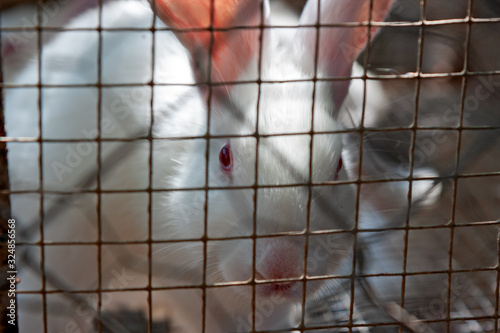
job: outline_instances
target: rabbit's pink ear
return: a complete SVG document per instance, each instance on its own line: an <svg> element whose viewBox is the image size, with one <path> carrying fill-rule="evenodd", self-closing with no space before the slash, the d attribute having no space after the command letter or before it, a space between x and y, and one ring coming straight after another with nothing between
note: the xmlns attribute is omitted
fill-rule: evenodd
<svg viewBox="0 0 500 333"><path fill-rule="evenodd" d="M207 82L209 64L211 60L211 82L235 81L247 68L251 60L259 54L259 48L261 17L261 8L267 8L267 0L264 0L264 6L261 6L262 1L256 0L149 0L156 13L169 27L173 29L179 39L190 53L198 82ZM211 48L211 56L208 55Z"/></svg>
<svg viewBox="0 0 500 333"><path fill-rule="evenodd" d="M368 22L383 22L394 0L309 0L301 16L300 25L314 25L319 22L320 28L300 28L297 38L304 46L300 51L306 70L312 70L314 64L311 63L316 45L316 34L319 29L320 36L319 41L317 71L319 78L349 77L353 63L367 44L367 39L369 35L373 38L379 28L373 25L369 34ZM335 104L337 111L345 99L350 81L332 81L332 90ZM349 26L339 27L334 25L342 25L350 22ZM320 14L318 18L318 1L320 1ZM359 26L360 22L364 26ZM326 27L321 25L331 25Z"/></svg>

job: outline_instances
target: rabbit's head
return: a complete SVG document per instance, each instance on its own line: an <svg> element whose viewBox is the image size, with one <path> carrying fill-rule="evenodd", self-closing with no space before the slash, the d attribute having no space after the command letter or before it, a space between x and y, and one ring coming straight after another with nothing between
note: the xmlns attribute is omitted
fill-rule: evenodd
<svg viewBox="0 0 500 333"><path fill-rule="evenodd" d="M300 26L295 29L275 29L267 25L267 1L215 1L213 9L210 1L178 1L156 0L153 6L159 16L172 28L190 53L194 73L200 83L213 83L200 86L209 106L208 141L200 140L181 162L180 174L176 185L182 187L209 187L205 202L205 192L173 191L168 194L168 223L175 225L185 239L207 233L209 250L213 257L217 280L232 281L283 279L351 273L355 217L355 192L351 185L335 183L346 178L341 159L342 142L336 120L336 114L346 95L352 63L376 30L367 22L383 20L393 1L386 0L337 0L309 1L301 17ZM303 288L296 288L299 282L281 282L256 286L258 295L266 297L278 294L298 300ZM318 280L308 283L308 292L317 291L325 283ZM187 211L178 209L194 201L203 203ZM347 27L334 26L342 23L352 23ZM329 26L317 28L316 23Z"/></svg>

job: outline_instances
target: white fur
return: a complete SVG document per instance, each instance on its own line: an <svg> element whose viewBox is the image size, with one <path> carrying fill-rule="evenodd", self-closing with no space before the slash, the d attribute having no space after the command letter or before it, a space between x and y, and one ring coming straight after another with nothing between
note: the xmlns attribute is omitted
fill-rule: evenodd
<svg viewBox="0 0 500 333"><path fill-rule="evenodd" d="M313 114L313 86L311 82L261 84L248 84L230 88L227 100L214 98L211 110L207 112L205 96L196 86L188 54L171 32L161 32L156 35L153 72L151 57L151 33L102 32L102 84L128 83L134 86L102 88L100 96L95 88L56 88L42 88L42 139L82 139L81 143L43 143L43 189L67 192L96 189L96 176L90 184L82 185L83 179L94 173L98 159L105 169L112 167L99 181L101 190L133 189L139 192L122 194L105 193L101 195L102 241L144 240L148 238L148 197L145 191L149 182L149 151L150 102L153 95L153 138L174 138L154 140L152 150L152 189L198 189L152 193L152 241L191 240L181 243L156 243L152 245L153 287L197 286L203 283L203 268L206 264L206 284L230 283L227 287L206 289L206 332L212 333L251 329L252 287L244 283L251 280L254 266L257 281L276 276L299 279L303 276L348 275L352 270L353 234L345 232L304 236L304 231L347 231L355 226L355 195L352 187L347 185L308 186L308 182L321 183L334 181L342 147L340 135L333 133L318 134L311 137L311 131L335 131L340 129L332 115L334 106L328 85L319 83L316 88ZM99 39L96 32L82 32L80 39L73 33L64 33L48 45L43 54L41 84L95 84L98 80ZM298 319L293 310L300 305L303 297L312 298L338 291L339 281L331 279L307 281L305 296L300 280L286 298L265 296L265 286L256 286L256 329L291 329ZM45 262L46 272L58 272L70 287L97 289L97 267L95 247L53 250ZM114 273L124 270L134 278L120 288L145 287L147 281L147 245L102 246L103 263L101 288L111 287ZM312 75L301 70L302 60L285 41L290 37L277 36L266 32L262 77L269 80L310 79ZM152 292L156 311L167 303L177 311L180 325L187 332L201 332L202 288ZM6 119L9 136L38 138L38 126L38 107L22 90L12 88L6 91ZM27 187L25 176L30 175L31 188L37 188L39 176L37 146L10 143L9 167L13 191ZM95 241L96 211L90 204L80 218L65 219L63 213L54 221L46 221L46 240L59 239L73 240L75 236ZM151 9L138 2L113 2L103 7L104 27L142 27L153 19ZM50 329L59 330L72 319L84 331L91 331L88 317L70 312L48 313ZM257 238L253 264L253 239L207 241L206 249L201 239L205 229L205 205L207 209L207 237L249 237L256 231L257 235L299 234L295 236ZM102 309L116 309L122 306L145 309L148 303L132 293L122 298L117 296ZM128 145L119 157L113 155L125 143L103 141L98 149L96 139L98 102L101 102L101 134L104 139L143 138ZM219 167L219 149L230 140L234 161L232 177L228 177ZM208 146L203 138L207 131L207 114L211 114L209 134L236 137L211 139ZM27 325L31 316L28 303L21 303L21 321ZM29 65L19 76L20 81L37 74L36 66ZM31 215L32 206L24 212L15 210L14 214L21 221ZM92 16L91 12L81 16L67 27L77 26ZM37 290L37 284L20 283L21 290ZM12 195L13 205L24 197ZM235 186L249 187L244 189L217 189ZM210 187L205 204L205 182ZM147 84L151 79L156 85L151 90ZM303 258L307 239L308 259ZM253 185L265 186L254 193ZM37 89L29 90L36 100ZM343 169L339 179L348 177ZM264 137L251 136L257 131ZM304 273L304 260L309 267Z"/></svg>

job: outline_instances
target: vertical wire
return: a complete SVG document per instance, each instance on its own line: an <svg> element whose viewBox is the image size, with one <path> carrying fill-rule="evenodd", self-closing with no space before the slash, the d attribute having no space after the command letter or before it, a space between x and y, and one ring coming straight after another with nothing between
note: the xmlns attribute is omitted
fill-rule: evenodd
<svg viewBox="0 0 500 333"><path fill-rule="evenodd" d="M498 332L499 310L499 305L500 283L500 226L498 223L497 226L497 251L496 256L497 254L496 267L496 278L495 299L495 305L493 317L494 319L494 332Z"/></svg>
<svg viewBox="0 0 500 333"><path fill-rule="evenodd" d="M408 206L406 213L404 224L404 238L403 261L403 266L401 276L401 308L404 309L405 305L406 294L408 255L409 246L410 224L412 205L414 174L414 157L416 149L416 139L418 131L420 96L422 81L423 53L424 43L425 41L424 34L426 23L426 10L427 0L420 0L419 6L420 10L420 19L418 43L417 48L418 58L416 66L417 79L416 83L414 116L411 128L412 133L409 151L409 175L407 179L408 181L408 194L407 198ZM398 332L403 333L404 324L400 323Z"/></svg>
<svg viewBox="0 0 500 333"><path fill-rule="evenodd" d="M41 259L40 263L42 304L43 310L42 316L43 320L43 332L48 333L48 328L47 319L48 315L47 310L47 296L45 270L45 253L44 226L43 228L44 220L44 188L43 165L43 147L42 108L42 58L42 32L43 34L42 25L42 2L37 2L37 22L35 28L37 32L37 55L38 69L37 73L38 79L37 87L38 91L38 99L37 103L39 114L38 124L39 132L39 136L37 140L39 145L39 154L38 158L39 172L39 177L40 211L40 253Z"/></svg>
<svg viewBox="0 0 500 333"><path fill-rule="evenodd" d="M155 15L152 16L152 25L150 31L152 35L151 62L151 73L152 73L150 85L151 92L150 107L150 121L148 137L149 145L149 158L148 162L149 166L148 182L148 186L147 190L148 194L148 234L147 238L148 252L148 279L147 290L148 294L147 298L148 302L148 332L153 333L153 304L152 300L153 296L152 275L152 270L153 266L152 259L152 210L153 200L152 198L153 194L152 190L153 184L153 137L154 115L154 95L155 73L155 64L156 36L157 38L156 29L156 24L157 20ZM151 1L151 5L154 13L156 13L156 1Z"/></svg>
<svg viewBox="0 0 500 333"><path fill-rule="evenodd" d="M251 332L255 331L256 293L256 283L255 279L256 275L256 263L257 229L257 220L258 198L259 157L260 137L259 129L260 107L262 88L262 59L264 55L263 52L264 32L273 28L265 25L264 0L260 0L260 24L257 28L260 30L259 41L259 47L257 69L257 81L258 87L256 105L256 125L254 135L256 140L255 163L254 167L255 173L254 183L252 187L253 193L254 206L252 220L253 223L252 228L253 228L251 237L252 241L252 269L251 286L252 290L251 303ZM270 36L271 32L268 32L268 39Z"/></svg>
<svg viewBox="0 0 500 333"><path fill-rule="evenodd" d="M457 127L458 135L455 165L455 170L453 174L453 186L452 209L451 223L449 224L450 230L450 237L448 251L447 293L446 296L446 331L451 332L450 324L451 322L451 288L452 284L453 262L454 240L456 221L456 210L458 186L460 175L460 161L464 124L465 102L468 83L468 79L467 75L469 71L468 67L470 47L470 40L472 28L471 26L472 6L473 5L472 0L467 0L468 7L467 10L467 31L464 43L464 66L463 71L460 107L460 121L458 129Z"/></svg>
<svg viewBox="0 0 500 333"><path fill-rule="evenodd" d="M97 170L96 185L97 203L96 207L97 211L97 273L98 277L97 294L97 318L101 318L97 322L97 329L99 333L103 332L102 331L102 272L102 221L101 217L102 211L101 199L102 201L101 184L101 175L102 163L101 159L102 149L101 135L102 101L102 32L102 10L103 0L98 0L97 4L98 8L98 25L97 30L98 36L97 59L97 107Z"/></svg>
<svg viewBox="0 0 500 333"><path fill-rule="evenodd" d="M309 153L309 173L307 181L308 190L307 209L306 228L304 236L305 237L304 248L304 263L303 261L304 272L302 280L302 293L301 308L302 306L300 327L301 329L305 328L306 297L307 296L308 266L307 266L309 238L310 234L311 205L312 197L312 178L314 138L315 103L316 97L319 54L320 33L321 23L321 0L317 0L317 14L315 26L316 32L316 37L314 55L314 67L312 80L313 84L311 112L311 126L309 134L310 138Z"/></svg>
<svg viewBox="0 0 500 333"><path fill-rule="evenodd" d="M350 275L351 285L350 292L351 296L350 298L349 313L348 328L349 332L352 332L354 325L354 303L356 292L355 286L356 282L358 257L357 257L360 253L358 246L359 228L361 189L363 182L362 176L363 154L363 139L365 130L364 121L365 121L367 96L367 81L368 77L367 72L367 66L369 61L371 36L373 12L374 5L373 4L374 0L370 0L367 27L366 25L367 40L366 40L362 79L363 81L363 86L362 109L360 122L358 130L359 142L358 163L357 178L355 182L356 190L355 217L355 224L352 231L354 235L352 249L353 257L352 270Z"/></svg>
<svg viewBox="0 0 500 333"><path fill-rule="evenodd" d="M208 191L209 169L210 137L211 113L211 106L213 94L212 77L212 60L215 38L215 32L214 28L215 22L215 0L210 0L210 14L209 26L207 30L210 34L210 40L208 50L206 83L208 84L207 107L207 120L206 133L204 137L206 141L205 148L205 181L204 188L205 196L203 224L203 236L200 238L203 243L203 258L202 281L202 318L201 322L202 326L202 333L206 333L207 311L207 283L208 239L208 197L209 189ZM205 84L205 82L201 82L200 84Z"/></svg>

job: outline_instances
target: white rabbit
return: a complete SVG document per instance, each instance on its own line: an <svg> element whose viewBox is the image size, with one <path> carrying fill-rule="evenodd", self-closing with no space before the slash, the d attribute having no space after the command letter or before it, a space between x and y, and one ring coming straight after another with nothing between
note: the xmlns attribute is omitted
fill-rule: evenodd
<svg viewBox="0 0 500 333"><path fill-rule="evenodd" d="M174 321L187 332L211 332L229 332L272 329L293 330L301 321L300 304L328 293L340 293L344 284L351 282L356 221L356 194L352 185L334 183L348 178L340 160L342 142L335 116L347 92L349 80L313 82L313 78L348 77L354 60L367 42L368 27L323 27L317 39L317 1L309 0L299 24L310 26L294 29L259 29L267 20L267 1L217 1L213 15L216 28L240 27L211 33L201 29L210 26L210 0L177 1L157 0L153 6L161 20L177 31L175 35L158 22L154 40L149 30L153 20L152 10L140 2L112 2L102 7L102 27L125 30L96 32L62 32L43 51L40 75L41 96L37 88L14 88L6 90L6 117L8 136L50 140L43 143L42 170L38 170L39 143L9 143L9 168L12 190L38 190L42 179L44 196L44 238L45 242L103 241L105 245L48 245L44 247L44 272L56 275L60 283L26 274L18 288L37 292L45 282L47 289L95 290L100 289L133 289L129 291L101 293L101 309L108 311L125 306L148 310L147 292L135 290L148 286L148 271L151 266L153 317L159 316L165 302L175 311ZM55 332L76 328L91 332L97 300L86 294L77 300L77 306L55 307L65 299L56 293L46 295L48 327ZM371 16L369 0L322 0L320 24L382 21L393 2L389 0L374 1ZM35 195L12 195L13 211L20 222L38 214L40 199ZM20 317L25 329L37 321L27 305ZM35 65L20 73L19 83L39 74ZM38 304L42 301L34 296L20 295L20 304ZM77 26L96 13L87 12L67 26ZM152 263L147 261L149 235L152 239ZM60 198L68 198L72 194L68 207L61 207ZM193 85L210 79L216 85ZM29 256L37 257L37 248L32 246ZM42 106L39 133L38 106ZM37 240L32 233L25 239ZM138 244L120 244L131 240Z"/></svg>

